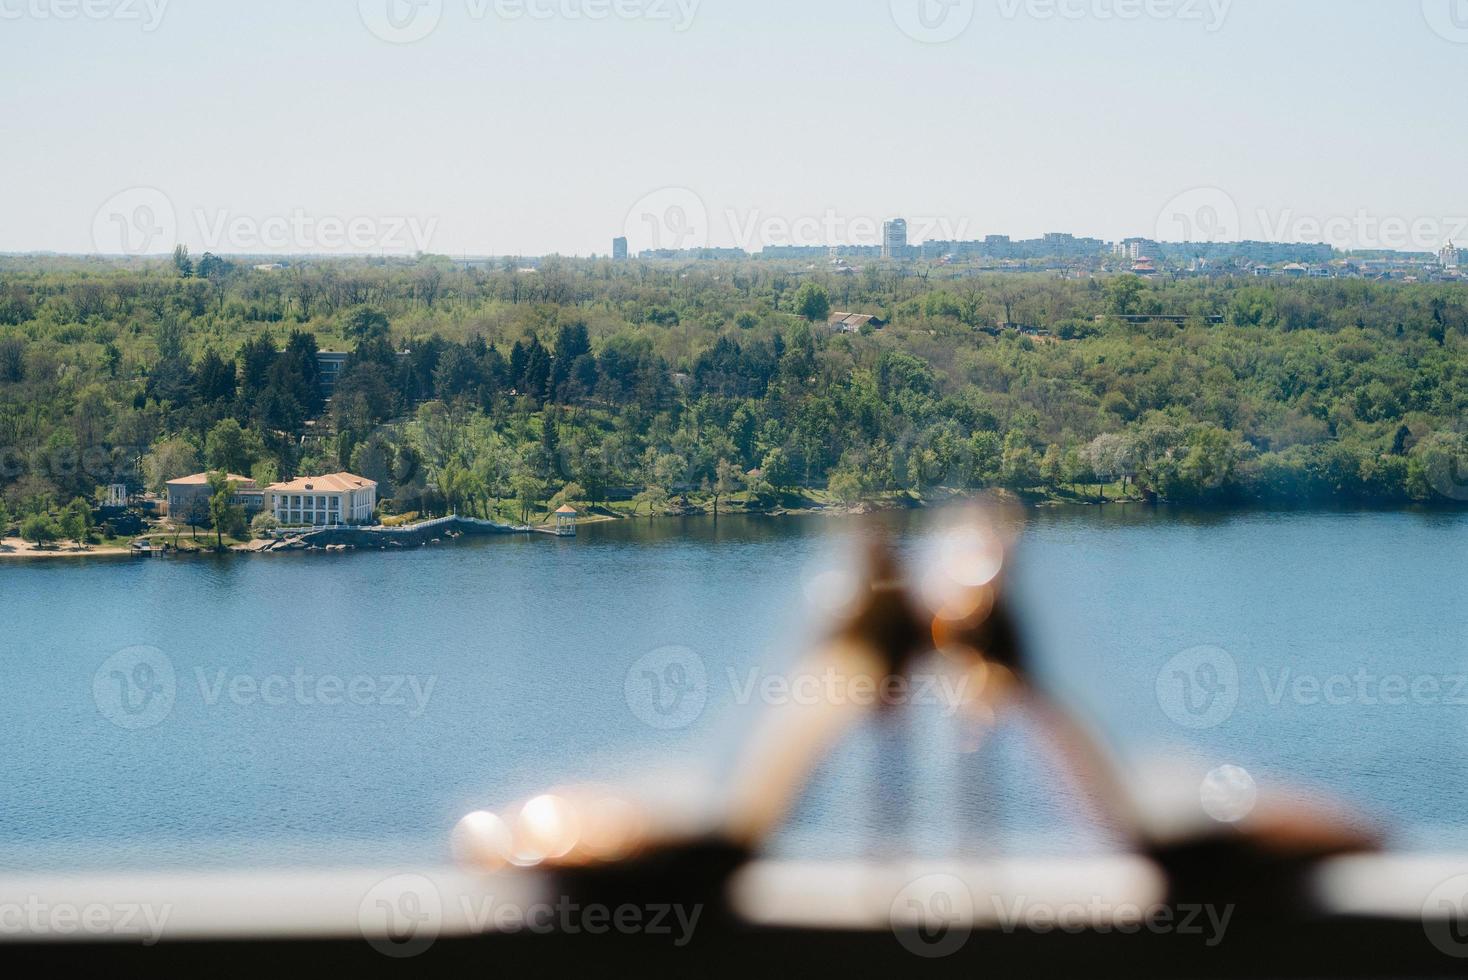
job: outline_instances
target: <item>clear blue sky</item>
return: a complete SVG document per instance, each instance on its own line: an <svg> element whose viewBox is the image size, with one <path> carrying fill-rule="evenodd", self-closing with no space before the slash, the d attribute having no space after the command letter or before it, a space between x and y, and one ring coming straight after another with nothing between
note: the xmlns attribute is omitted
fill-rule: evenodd
<svg viewBox="0 0 1468 980"><path fill-rule="evenodd" d="M1468 85L1468 0L981 0L967 28L945 44L920 43L900 29L892 0L701 0L685 26L676 0L499 0L372 0L0 0L0 251L111 251L120 220L164 229L147 250L166 251L176 236L198 251L331 251L316 222L356 220L372 251L413 251L415 228L433 251L454 254L602 253L629 223L641 248L639 201L667 187L646 206L678 228L708 222L690 233L714 244L758 244L801 218L864 241L882 218L900 214L968 237L1063 230L1106 238L1157 234L1181 193L1189 215L1237 208L1223 223L1246 237L1313 239L1311 218L1370 246L1375 220L1429 221L1420 237L1445 236L1468 211L1468 131L1461 112ZM411 32L439 7L437 28L415 43L391 44L371 31L390 2ZM277 247L250 248L252 235L304 219ZM587 3L624 4L634 17L570 17ZM552 17L515 16L517 1ZM940 33L961 22L929 18Z"/></svg>

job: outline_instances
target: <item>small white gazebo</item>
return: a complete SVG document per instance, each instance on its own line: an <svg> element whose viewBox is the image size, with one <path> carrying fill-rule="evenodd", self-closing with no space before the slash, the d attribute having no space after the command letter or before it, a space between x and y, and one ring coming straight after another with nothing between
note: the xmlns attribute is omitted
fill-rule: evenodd
<svg viewBox="0 0 1468 980"><path fill-rule="evenodd" d="M569 505L565 505L555 512L556 534L563 536L576 536L578 511Z"/></svg>

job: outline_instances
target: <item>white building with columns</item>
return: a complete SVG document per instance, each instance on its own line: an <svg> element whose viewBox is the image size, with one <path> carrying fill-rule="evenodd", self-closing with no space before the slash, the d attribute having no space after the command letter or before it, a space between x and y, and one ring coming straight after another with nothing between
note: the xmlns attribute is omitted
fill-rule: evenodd
<svg viewBox="0 0 1468 980"><path fill-rule="evenodd" d="M273 484L265 490L266 508L282 526L316 526L316 527L371 524L377 501L377 483L366 478L345 472L323 476L305 477L286 483Z"/></svg>

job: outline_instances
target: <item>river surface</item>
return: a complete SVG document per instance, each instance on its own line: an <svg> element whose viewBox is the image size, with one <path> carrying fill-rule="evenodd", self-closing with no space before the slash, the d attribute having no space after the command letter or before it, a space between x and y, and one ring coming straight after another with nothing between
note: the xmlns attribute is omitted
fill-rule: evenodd
<svg viewBox="0 0 1468 980"><path fill-rule="evenodd" d="M704 798L726 785L738 744L815 628L810 588L860 523L842 518L726 518L596 525L572 541L542 537L490 539L396 553L298 554L191 560L93 560L0 563L3 752L0 756L0 870L442 862L457 817L579 779L624 782ZM1468 847L1468 515L1400 513L1185 514L1117 507L1032 514L1018 572L1045 678L1105 733L1125 775L1219 807L1203 778L1225 765L1223 808L1279 793L1345 800L1380 821L1399 850ZM1072 853L1111 846L1085 818L1037 726L1014 722L989 733L949 710L944 691L914 692L905 753L889 732L857 731L823 767L772 849L799 856L857 855L876 851ZM891 518L913 548L926 532L923 517Z"/></svg>

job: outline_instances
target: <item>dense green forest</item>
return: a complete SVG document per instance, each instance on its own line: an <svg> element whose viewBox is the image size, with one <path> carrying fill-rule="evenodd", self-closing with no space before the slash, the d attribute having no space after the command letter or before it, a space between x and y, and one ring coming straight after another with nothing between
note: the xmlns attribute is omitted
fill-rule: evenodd
<svg viewBox="0 0 1468 980"><path fill-rule="evenodd" d="M1185 503L1450 505L1468 497L1468 287L1444 284L1196 278L1174 281L960 273L879 262L855 272L766 261L641 264L552 258L466 267L436 257L412 261L309 261L271 269L179 252L173 262L0 258L0 489L9 519L46 511L115 481L157 490L164 480L211 467L266 480L348 469L380 481L387 512L487 511L500 504L528 512L553 500L637 500L651 511L730 496L776 501L806 489L848 503L888 496L1003 487L1031 498L1131 496ZM316 351L350 351L333 399L323 400ZM878 314L888 325L845 335L826 326L829 311ZM1186 323L1121 319L1159 313L1188 315Z"/></svg>

